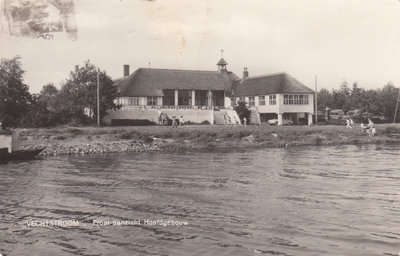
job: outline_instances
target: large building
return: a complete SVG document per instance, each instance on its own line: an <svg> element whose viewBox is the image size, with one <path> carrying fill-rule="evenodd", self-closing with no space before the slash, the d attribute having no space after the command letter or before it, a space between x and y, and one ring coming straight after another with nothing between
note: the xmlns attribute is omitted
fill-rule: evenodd
<svg viewBox="0 0 400 256"><path fill-rule="evenodd" d="M285 73L258 77L249 77L246 67L241 78L227 70L227 63L222 57L217 64L217 71L180 70L168 69L140 68L130 75L128 66L124 65L124 77L115 80L115 84L118 88L119 96L115 102L121 105L121 109L109 112L104 121L109 124L136 124L145 121L157 122L161 113L165 113L171 116L184 116L184 120L197 123L223 124L226 117L232 120L240 121L235 111L233 111L233 106L237 100L246 100L252 111L252 123L258 123L273 118L278 118L278 124L282 124L283 118L291 118L295 124L306 118L306 123L310 124L313 111L313 91Z"/></svg>
<svg viewBox="0 0 400 256"><path fill-rule="evenodd" d="M271 119L278 118L278 124L282 124L283 120L289 120L296 124L312 124L312 118L314 111L314 91L307 87L291 76L285 73L281 73L262 76L252 77L246 76L247 70L245 69L244 74L245 74L244 78L234 92L235 97L239 100L245 100L254 114L253 122L259 118L259 122L265 122Z"/></svg>

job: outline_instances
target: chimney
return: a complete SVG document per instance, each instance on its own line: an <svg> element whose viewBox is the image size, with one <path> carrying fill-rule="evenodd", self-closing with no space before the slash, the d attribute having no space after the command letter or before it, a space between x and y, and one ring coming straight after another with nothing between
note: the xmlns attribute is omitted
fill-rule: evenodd
<svg viewBox="0 0 400 256"><path fill-rule="evenodd" d="M249 71L248 73L247 67L244 67L243 76L243 80L245 80L249 75Z"/></svg>
<svg viewBox="0 0 400 256"><path fill-rule="evenodd" d="M124 77L129 76L129 65L125 65L123 66L124 68Z"/></svg>

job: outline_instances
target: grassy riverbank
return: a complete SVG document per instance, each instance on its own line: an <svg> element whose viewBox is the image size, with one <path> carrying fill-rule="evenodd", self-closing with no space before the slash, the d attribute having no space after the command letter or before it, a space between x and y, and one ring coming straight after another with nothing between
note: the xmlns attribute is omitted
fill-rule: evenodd
<svg viewBox="0 0 400 256"><path fill-rule="evenodd" d="M122 152L130 152L168 150L188 150L221 149L257 147L287 147L303 145L328 145L351 144L384 143L400 143L400 125L386 124L376 125L377 135L369 138L367 134L361 132L361 128L347 129L343 126L328 125L324 126L289 126L279 127L266 125L245 127L241 126L186 126L179 128L153 126L141 127L104 127L100 128L92 127L65 127L46 129L19 129L20 137L20 148L46 147L44 154L48 155L63 154L88 154Z"/></svg>

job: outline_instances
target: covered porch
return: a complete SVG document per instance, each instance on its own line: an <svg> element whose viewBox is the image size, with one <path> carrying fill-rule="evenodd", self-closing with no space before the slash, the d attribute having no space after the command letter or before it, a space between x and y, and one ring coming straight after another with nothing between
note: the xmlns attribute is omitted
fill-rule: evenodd
<svg viewBox="0 0 400 256"><path fill-rule="evenodd" d="M215 107L224 108L224 100L225 92L218 90L172 90L164 89L163 91L162 104L163 108L180 108L209 109Z"/></svg>

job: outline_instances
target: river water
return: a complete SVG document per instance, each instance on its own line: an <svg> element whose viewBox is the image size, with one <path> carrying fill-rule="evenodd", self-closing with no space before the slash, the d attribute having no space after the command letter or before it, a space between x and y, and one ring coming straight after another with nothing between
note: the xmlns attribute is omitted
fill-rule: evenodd
<svg viewBox="0 0 400 256"><path fill-rule="evenodd" d="M49 157L29 162L12 163L0 166L0 253L7 256L26 255L210 255L400 255L400 145L367 145L365 146L303 147L226 152L149 153L104 155L98 156Z"/></svg>

